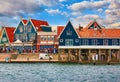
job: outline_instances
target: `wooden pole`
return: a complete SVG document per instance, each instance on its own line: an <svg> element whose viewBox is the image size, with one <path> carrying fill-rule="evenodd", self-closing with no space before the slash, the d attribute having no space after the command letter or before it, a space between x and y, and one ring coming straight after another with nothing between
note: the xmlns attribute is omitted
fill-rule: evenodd
<svg viewBox="0 0 120 82"><path fill-rule="evenodd" d="M99 57L98 55L99 59L97 60L101 60L101 50L99 49L98 53Z"/></svg>
<svg viewBox="0 0 120 82"><path fill-rule="evenodd" d="M109 53L108 58L107 62L110 63L111 59L111 50L110 48L108 52L109 52L108 55Z"/></svg>
<svg viewBox="0 0 120 82"><path fill-rule="evenodd" d="M78 63L82 63L81 54L81 49L79 49L78 52Z"/></svg>
<svg viewBox="0 0 120 82"><path fill-rule="evenodd" d="M58 49L58 61L61 61L60 54L60 52L61 54L60 49Z"/></svg>
<svg viewBox="0 0 120 82"><path fill-rule="evenodd" d="M71 52L70 51L72 50L68 49L68 63L70 60L70 54Z"/></svg>
<svg viewBox="0 0 120 82"><path fill-rule="evenodd" d="M90 49L88 49L88 60L90 64L91 58Z"/></svg>

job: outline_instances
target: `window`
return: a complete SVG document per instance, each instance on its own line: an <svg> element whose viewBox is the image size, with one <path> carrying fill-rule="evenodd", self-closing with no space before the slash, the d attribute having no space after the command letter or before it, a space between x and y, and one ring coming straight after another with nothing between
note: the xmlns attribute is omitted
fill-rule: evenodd
<svg viewBox="0 0 120 82"><path fill-rule="evenodd" d="M36 40L35 39L35 35L36 34L32 33L29 35L30 41Z"/></svg>
<svg viewBox="0 0 120 82"><path fill-rule="evenodd" d="M47 36L44 36L43 39L45 42L47 40Z"/></svg>
<svg viewBox="0 0 120 82"><path fill-rule="evenodd" d="M79 41L79 39L75 39L75 42L78 43Z"/></svg>
<svg viewBox="0 0 120 82"><path fill-rule="evenodd" d="M50 35L49 37L48 35L48 41L52 40L51 39Z"/></svg>
<svg viewBox="0 0 120 82"><path fill-rule="evenodd" d="M88 45L89 41L86 39L84 39L82 43L84 44L82 45Z"/></svg>
<svg viewBox="0 0 120 82"><path fill-rule="evenodd" d="M108 45L108 40L104 39L106 40L103 40L103 45Z"/></svg>
<svg viewBox="0 0 120 82"><path fill-rule="evenodd" d="M43 41L43 36L39 37L41 38L41 41Z"/></svg>
<svg viewBox="0 0 120 82"><path fill-rule="evenodd" d="M19 34L19 39L22 40L23 39L23 35L21 34Z"/></svg>
<svg viewBox="0 0 120 82"><path fill-rule="evenodd" d="M32 25L28 25L28 32L31 32L32 28Z"/></svg>
<svg viewBox="0 0 120 82"><path fill-rule="evenodd" d="M97 39L93 39L95 40L92 40L92 45L97 45Z"/></svg>
<svg viewBox="0 0 120 82"><path fill-rule="evenodd" d="M17 33L15 36L16 39L19 39L19 35Z"/></svg>
<svg viewBox="0 0 120 82"><path fill-rule="evenodd" d="M21 25L19 28L20 32L23 32L23 27Z"/></svg>
<svg viewBox="0 0 120 82"><path fill-rule="evenodd" d="M27 34L26 36L26 34L22 34L22 41L26 41Z"/></svg>
<svg viewBox="0 0 120 82"><path fill-rule="evenodd" d="M116 39L112 40L112 45L118 45L118 41L119 40Z"/></svg>
<svg viewBox="0 0 120 82"><path fill-rule="evenodd" d="M66 39L65 41L65 45L70 46L74 45L73 44L73 39Z"/></svg>
<svg viewBox="0 0 120 82"><path fill-rule="evenodd" d="M51 40L54 41L54 36L51 36Z"/></svg>
<svg viewBox="0 0 120 82"><path fill-rule="evenodd" d="M2 39L3 42L7 41L7 39L8 38L4 37Z"/></svg>
<svg viewBox="0 0 120 82"><path fill-rule="evenodd" d="M68 35L72 35L72 31L70 29L66 31L67 36Z"/></svg>

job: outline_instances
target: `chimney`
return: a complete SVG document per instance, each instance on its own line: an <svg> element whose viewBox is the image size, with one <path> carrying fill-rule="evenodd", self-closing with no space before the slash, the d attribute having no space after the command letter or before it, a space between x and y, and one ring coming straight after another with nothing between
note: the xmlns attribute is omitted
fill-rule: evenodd
<svg viewBox="0 0 120 82"><path fill-rule="evenodd" d="M79 23L79 30L80 32L83 28Z"/></svg>

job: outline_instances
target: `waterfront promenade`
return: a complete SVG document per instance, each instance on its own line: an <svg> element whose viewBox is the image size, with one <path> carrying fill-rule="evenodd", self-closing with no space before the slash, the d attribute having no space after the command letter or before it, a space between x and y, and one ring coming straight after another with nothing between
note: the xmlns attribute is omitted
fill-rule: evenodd
<svg viewBox="0 0 120 82"><path fill-rule="evenodd" d="M108 62L108 60L104 61L94 61L90 60L92 61L86 60L81 59L81 61L75 60L73 62L72 58L69 62L67 59L67 55L65 59L65 56L62 57L62 55L60 58L58 52L57 54L50 54L48 55L53 57L53 59L40 59L39 57L39 53L33 53L35 54L31 53L25 53L21 54L13 53L0 53L0 62L3 63L3 62L6 63L73 63L88 64L120 64L120 61L117 61L113 60L115 61L112 60ZM64 58L64 60L58 60L61 58Z"/></svg>

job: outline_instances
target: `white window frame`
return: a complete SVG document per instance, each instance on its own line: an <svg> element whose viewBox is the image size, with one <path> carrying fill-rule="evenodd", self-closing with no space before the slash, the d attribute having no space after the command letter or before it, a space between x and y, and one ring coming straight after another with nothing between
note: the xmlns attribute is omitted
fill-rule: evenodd
<svg viewBox="0 0 120 82"><path fill-rule="evenodd" d="M74 41L72 40L74 39L65 39L65 45L68 46L73 46Z"/></svg>

